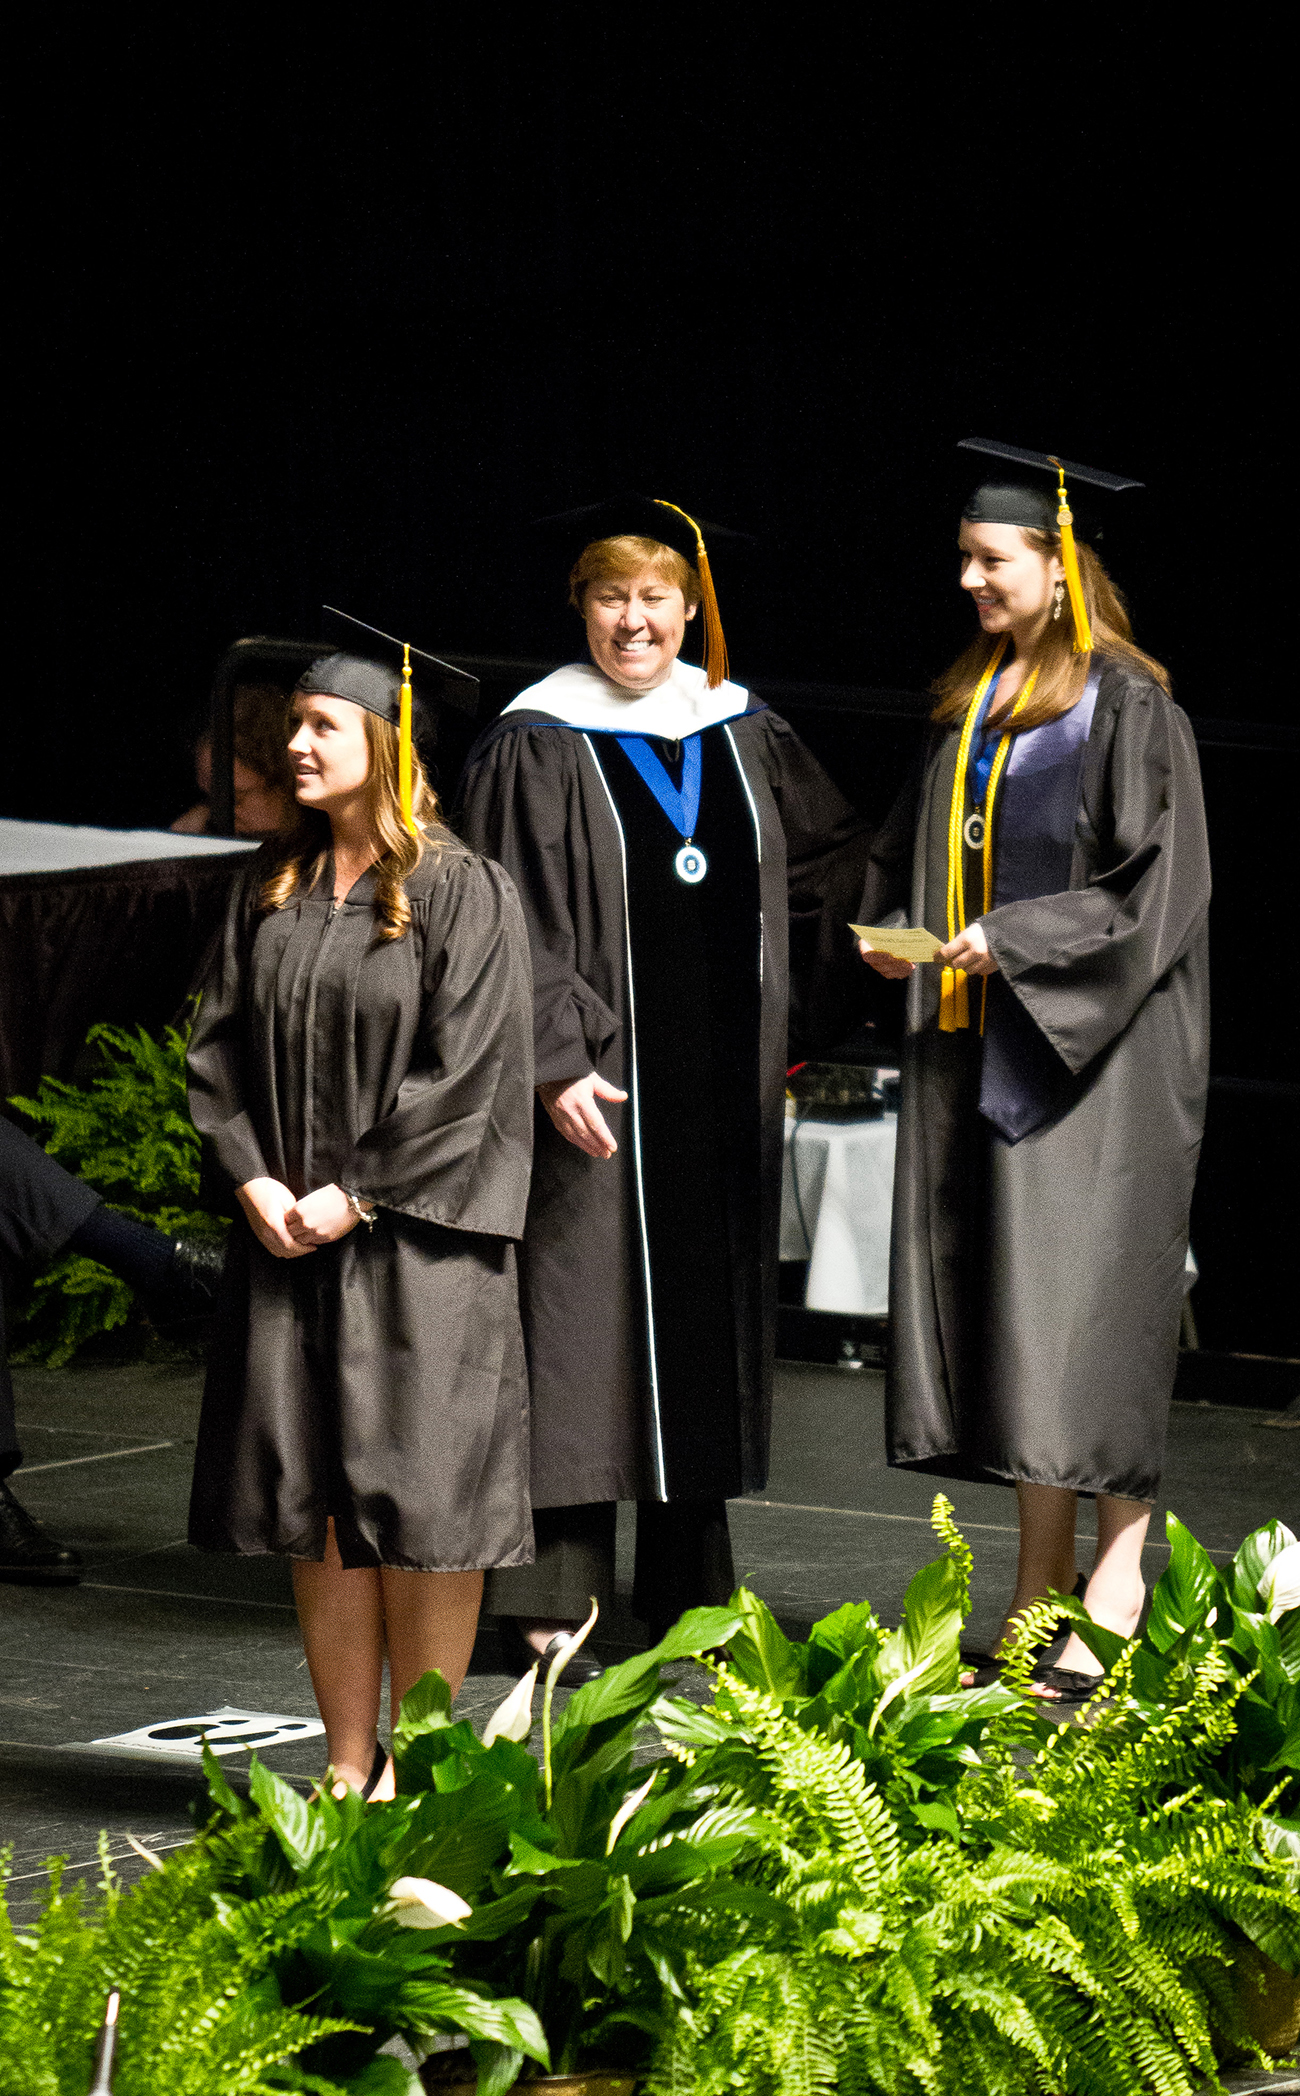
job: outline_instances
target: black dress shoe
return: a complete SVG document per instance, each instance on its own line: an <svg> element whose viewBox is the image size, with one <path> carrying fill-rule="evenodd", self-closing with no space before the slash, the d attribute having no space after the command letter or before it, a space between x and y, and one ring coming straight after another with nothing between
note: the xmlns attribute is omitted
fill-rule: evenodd
<svg viewBox="0 0 1300 2096"><path fill-rule="evenodd" d="M15 1498L7 1482L0 1480L0 1580L30 1584L69 1585L78 1583L82 1573L82 1561L77 1552L60 1544Z"/></svg>
<svg viewBox="0 0 1300 2096"><path fill-rule="evenodd" d="M530 1643L517 1618L502 1625L509 1655L524 1673L535 1664L540 1665L539 1679L544 1681L551 1663L566 1640L566 1633L556 1633L540 1655ZM556 1676L556 1685L568 1689L574 1689L602 1677L605 1667L584 1647L580 1647Z"/></svg>

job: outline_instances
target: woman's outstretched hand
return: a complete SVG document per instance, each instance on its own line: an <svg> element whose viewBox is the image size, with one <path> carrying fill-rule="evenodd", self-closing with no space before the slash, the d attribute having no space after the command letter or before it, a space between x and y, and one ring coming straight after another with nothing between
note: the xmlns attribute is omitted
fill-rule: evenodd
<svg viewBox="0 0 1300 2096"><path fill-rule="evenodd" d="M988 976L997 972L998 964L991 954L981 925L976 921L958 933L954 939L939 949L936 958L944 964L962 969L968 976Z"/></svg>
<svg viewBox="0 0 1300 2096"><path fill-rule="evenodd" d="M297 1213L297 1203L290 1189L268 1176L248 1181L237 1190L237 1197L259 1242L275 1257L288 1259L300 1257L315 1248L314 1244L298 1242L287 1228L287 1216Z"/></svg>
<svg viewBox="0 0 1300 2096"><path fill-rule="evenodd" d="M871 947L867 941L858 939L858 949L863 960L883 977L890 979L902 979L910 976L914 971L914 963Z"/></svg>
<svg viewBox="0 0 1300 2096"><path fill-rule="evenodd" d="M311 1250L337 1241L356 1228L360 1219L340 1186L332 1183L305 1196L285 1213L284 1224L290 1236L301 1250Z"/></svg>
<svg viewBox="0 0 1300 2096"><path fill-rule="evenodd" d="M568 1141L590 1156L604 1160L615 1155L618 1145L596 1103L597 1098L616 1103L626 1101L627 1093L609 1084L595 1072L577 1080L548 1082L537 1087L538 1096L557 1130Z"/></svg>

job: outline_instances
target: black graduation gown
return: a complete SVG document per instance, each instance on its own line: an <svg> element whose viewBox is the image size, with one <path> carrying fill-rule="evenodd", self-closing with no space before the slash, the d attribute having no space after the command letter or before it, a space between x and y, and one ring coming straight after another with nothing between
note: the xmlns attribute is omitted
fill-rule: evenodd
<svg viewBox="0 0 1300 2096"><path fill-rule="evenodd" d="M532 1138L530 987L526 934L509 877L447 836L406 882L412 927L396 942L376 938L371 875L334 906L331 865L317 891L259 920L254 903L268 863L260 854L236 893L200 1005L189 1054L191 1112L212 1157L232 1186L269 1175L299 1195L332 1182L371 1198L377 1222L296 1261L273 1258L237 1216L201 1413L189 1539L207 1550L322 1557L330 1514L344 1563L453 1571L532 1561L526 1388L513 1242L523 1231Z"/></svg>
<svg viewBox="0 0 1300 2096"><path fill-rule="evenodd" d="M503 714L471 753L462 787L460 828L511 872L518 885L533 954L536 1082L576 1078L593 1069L630 1094L627 1105L603 1109L620 1145L613 1161L593 1160L561 1137L538 1106L533 1181L519 1270L532 1402L533 1500L538 1508L621 1500L719 1499L762 1486L767 1472L773 1366L791 912L816 996L830 993L854 953L846 928L867 862L866 829L783 719L751 701L751 710L701 730L702 794L695 836L710 860L706 880L689 888L671 870L681 838L611 734L577 729L537 710Z"/></svg>
<svg viewBox="0 0 1300 2096"><path fill-rule="evenodd" d="M1051 1113L1020 1140L1006 1141L979 1111L982 1047L979 1031L938 1031L939 969L922 967L910 979L893 1215L887 1403L889 1462L957 1477L1032 1482L1149 1501L1158 1487L1175 1365L1190 1203L1199 1150L1208 1072L1208 853L1197 755L1187 718L1153 682L1116 663L1104 664L1082 760L1068 891L1003 904L980 919L999 969L989 996L1014 997L1036 1031L1041 1059L1055 1067ZM935 733L919 786L901 799L877 841L860 921L881 922L896 908L945 939L947 828L959 726ZM978 894L974 861L967 862L967 895Z"/></svg>

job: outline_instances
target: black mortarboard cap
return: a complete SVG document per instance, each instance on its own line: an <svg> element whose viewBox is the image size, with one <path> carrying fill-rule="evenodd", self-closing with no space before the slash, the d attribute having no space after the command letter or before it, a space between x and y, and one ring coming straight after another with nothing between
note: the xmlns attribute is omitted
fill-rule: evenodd
<svg viewBox="0 0 1300 2096"><path fill-rule="evenodd" d="M1059 489L1064 474L1070 481L1115 492L1143 486L1138 481L1049 455L981 438L960 441L959 449L978 452L1017 466L1029 467L1057 477L1058 489L1047 489L1006 478L984 482L975 490L963 511L964 518L973 522L1007 524L1050 532L1058 530Z"/></svg>
<svg viewBox="0 0 1300 2096"><path fill-rule="evenodd" d="M412 834L418 833L413 813L414 677L419 676L424 698L433 704L448 703L472 714L477 711L479 680L448 663L332 607L323 607L328 618L365 637L365 654L341 650L318 658L298 680L298 691L347 699L399 727L399 774L403 820Z"/></svg>
<svg viewBox="0 0 1300 2096"><path fill-rule="evenodd" d="M534 519L534 527L566 549L571 566L588 545L603 539L628 536L646 538L671 547L697 569L700 579L704 629L704 658L708 685L714 689L726 679L729 666L705 538L715 544L724 543L740 547L754 543L750 536L691 516L671 502L630 491L596 503Z"/></svg>
<svg viewBox="0 0 1300 2096"><path fill-rule="evenodd" d="M1018 465L1057 475L1057 489L1049 491L1017 481L984 482L975 490L962 512L965 521L1005 525L1060 534L1062 560L1071 603L1077 652L1088 652L1093 644L1083 596L1065 478L1114 493L1144 485L1138 481L1042 453L1007 445L990 439L961 439L957 448L974 451Z"/></svg>
<svg viewBox="0 0 1300 2096"><path fill-rule="evenodd" d="M598 540L622 536L640 536L669 546L695 566L701 537L714 544L742 547L753 543L749 536L685 514L673 505L633 491L628 491L592 504L535 519L532 528L543 533L575 562L586 546Z"/></svg>
<svg viewBox="0 0 1300 2096"><path fill-rule="evenodd" d="M328 618L356 637L354 646L322 656L298 679L298 690L348 699L394 724L399 724L403 670L408 662L414 686L427 705L448 705L472 715L478 711L479 680L454 666L330 606L322 606Z"/></svg>

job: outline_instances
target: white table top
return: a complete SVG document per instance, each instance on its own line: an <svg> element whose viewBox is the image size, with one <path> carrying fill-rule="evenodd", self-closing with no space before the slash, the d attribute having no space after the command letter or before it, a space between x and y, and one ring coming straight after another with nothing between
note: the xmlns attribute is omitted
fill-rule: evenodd
<svg viewBox="0 0 1300 2096"><path fill-rule="evenodd" d="M101 828L0 818L0 876L79 870L157 859L176 859L251 851L257 847L251 840L178 834L169 830Z"/></svg>

